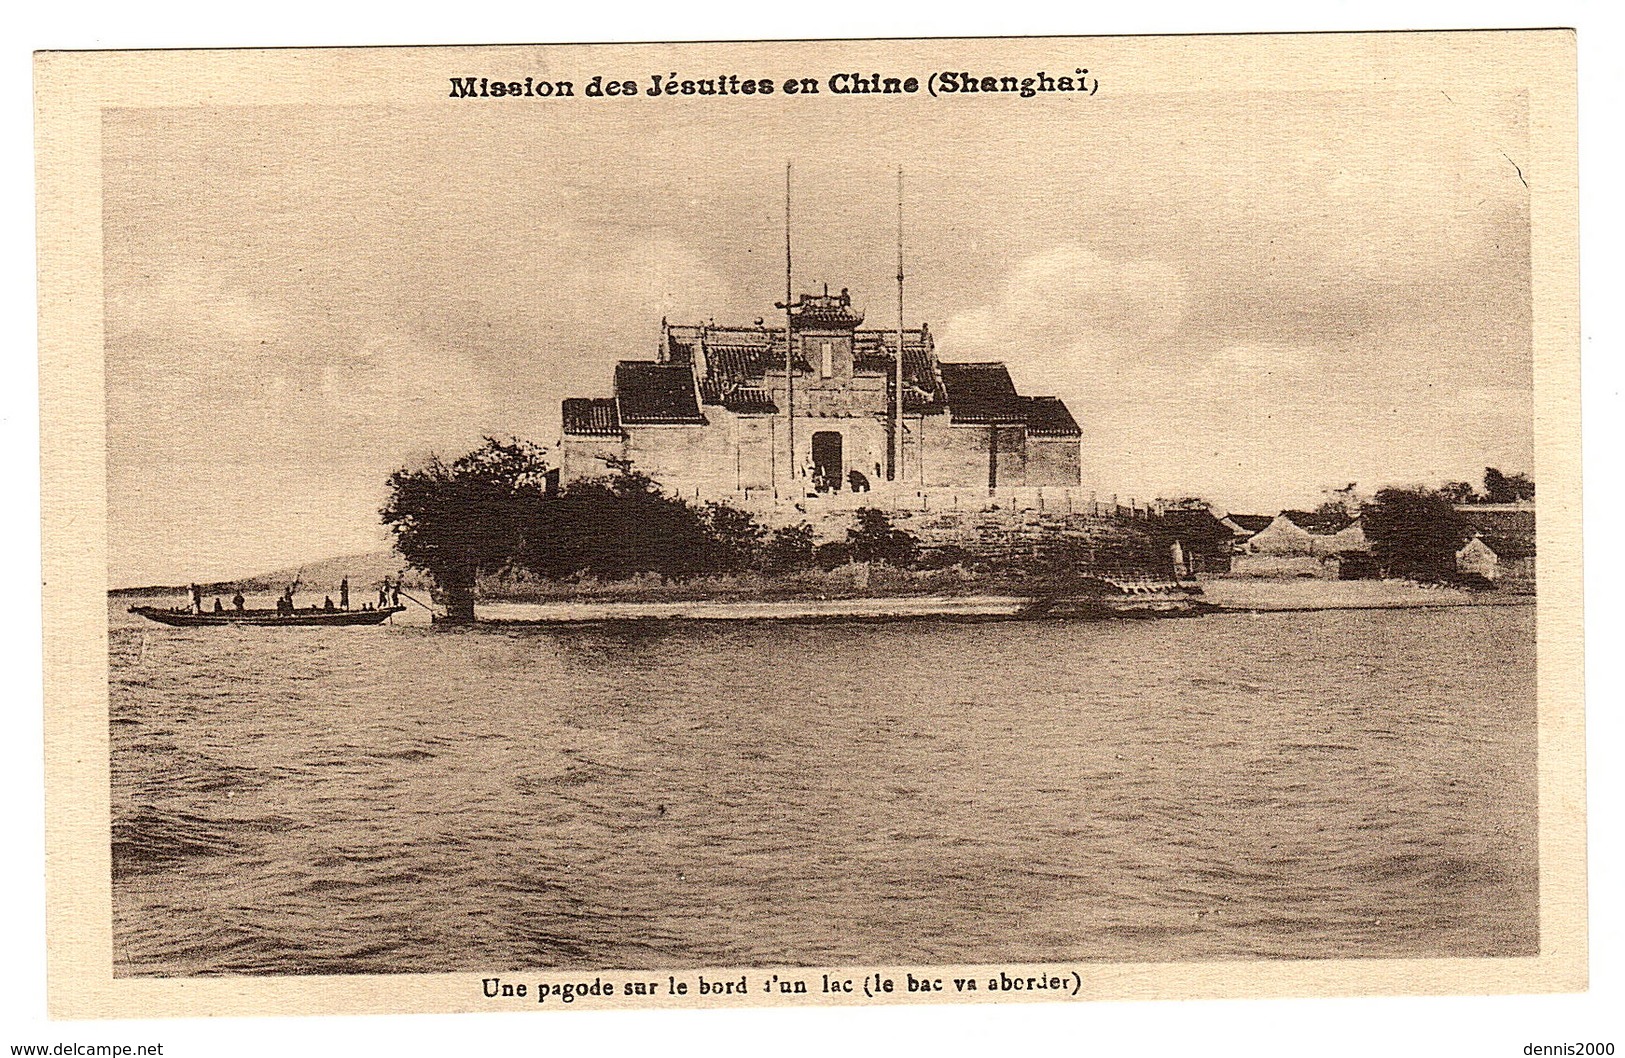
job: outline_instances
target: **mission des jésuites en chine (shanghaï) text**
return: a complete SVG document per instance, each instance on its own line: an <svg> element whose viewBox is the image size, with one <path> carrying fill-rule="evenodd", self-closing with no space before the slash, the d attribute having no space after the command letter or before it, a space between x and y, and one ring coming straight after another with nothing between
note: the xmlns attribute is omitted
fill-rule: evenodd
<svg viewBox="0 0 1625 1058"><path fill-rule="evenodd" d="M595 75L580 88L579 96L587 98L766 96L781 93L785 95L913 95L924 89L929 95L1012 94L1022 98L1062 93L1094 95L1100 83L1086 68L1077 67L1069 74L1053 75L1041 70L1026 76L975 74L965 71L937 71L923 81L918 76L884 76L878 73L839 72L821 80L813 77L743 78L734 73L698 78L680 77L677 72L650 75L646 86L636 80ZM467 76L450 78L449 98L577 98L577 82L527 76L522 80Z"/></svg>

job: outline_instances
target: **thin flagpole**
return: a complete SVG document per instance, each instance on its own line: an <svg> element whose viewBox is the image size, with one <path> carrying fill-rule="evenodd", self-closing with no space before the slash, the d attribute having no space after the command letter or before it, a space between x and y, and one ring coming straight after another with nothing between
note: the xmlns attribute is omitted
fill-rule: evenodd
<svg viewBox="0 0 1625 1058"><path fill-rule="evenodd" d="M787 472L790 482L790 495L795 496L801 492L795 455L793 359L792 296L791 203L791 184L792 164L788 160L786 165L785 204L785 281L786 347L785 360L786 382L786 417L789 453Z"/></svg>
<svg viewBox="0 0 1625 1058"><path fill-rule="evenodd" d="M904 480L903 455L903 424L904 296L903 219L903 170L899 168L897 176L897 280L898 288L897 353L894 368L894 391L892 473L893 478L898 481Z"/></svg>

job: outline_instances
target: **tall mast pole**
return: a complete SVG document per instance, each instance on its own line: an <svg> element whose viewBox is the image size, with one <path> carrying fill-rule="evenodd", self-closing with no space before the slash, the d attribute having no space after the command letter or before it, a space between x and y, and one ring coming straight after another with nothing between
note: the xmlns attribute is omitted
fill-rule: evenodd
<svg viewBox="0 0 1625 1058"><path fill-rule="evenodd" d="M903 292L904 284L903 245L903 170L899 168L897 176L898 205L897 222L897 280L898 288L897 353L894 366L894 389L895 393L892 438L892 477L899 481L904 480L903 453L904 318Z"/></svg>
<svg viewBox="0 0 1625 1058"><path fill-rule="evenodd" d="M784 305L786 317L786 347L785 360L786 382L786 415L789 456L786 466L790 481L790 496L796 496L802 491L795 451L794 408L792 298L791 213L791 179L792 163L787 160L786 171L785 223L785 268L786 291Z"/></svg>

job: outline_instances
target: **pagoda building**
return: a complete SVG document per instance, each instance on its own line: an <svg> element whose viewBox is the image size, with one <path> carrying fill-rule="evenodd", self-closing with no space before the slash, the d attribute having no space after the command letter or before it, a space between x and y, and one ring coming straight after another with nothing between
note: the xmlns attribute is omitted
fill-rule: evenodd
<svg viewBox="0 0 1625 1058"><path fill-rule="evenodd" d="M788 308L789 327L663 324L656 360L623 360L615 368L612 397L568 397L562 404L561 478L565 481L604 476L612 465L628 464L677 494L719 497L736 494L798 500L810 495L868 489L920 490L1080 485L1080 428L1060 398L1020 395L1003 363L939 361L928 325L913 329L865 329L847 291L820 294L803 294ZM899 337L902 345L901 402L897 401Z"/></svg>

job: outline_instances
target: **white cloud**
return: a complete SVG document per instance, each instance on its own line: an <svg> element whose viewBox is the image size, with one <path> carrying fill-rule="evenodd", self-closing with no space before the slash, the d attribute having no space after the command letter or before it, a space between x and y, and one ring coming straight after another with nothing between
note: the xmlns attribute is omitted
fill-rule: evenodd
<svg viewBox="0 0 1625 1058"><path fill-rule="evenodd" d="M1019 382L1030 388L1064 391L1089 387L1154 369L1173 353L1189 300L1184 279L1173 266L1158 260L1113 260L1080 243L1064 243L1019 262L993 301L948 320L940 343L952 359L1002 359L1010 364Z"/></svg>

